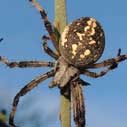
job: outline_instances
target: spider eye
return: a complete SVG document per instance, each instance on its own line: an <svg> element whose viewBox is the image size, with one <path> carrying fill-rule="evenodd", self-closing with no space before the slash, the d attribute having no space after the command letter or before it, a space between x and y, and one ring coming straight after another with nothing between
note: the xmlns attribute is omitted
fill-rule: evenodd
<svg viewBox="0 0 127 127"><path fill-rule="evenodd" d="M83 17L79 19L78 19L67 26L65 28L62 34L61 39L60 47L60 51L65 60L71 64L77 67L84 67L88 65L89 64L96 62L101 56L103 52L105 44L105 39L104 32L99 22L94 19L94 18L87 17Z"/></svg>

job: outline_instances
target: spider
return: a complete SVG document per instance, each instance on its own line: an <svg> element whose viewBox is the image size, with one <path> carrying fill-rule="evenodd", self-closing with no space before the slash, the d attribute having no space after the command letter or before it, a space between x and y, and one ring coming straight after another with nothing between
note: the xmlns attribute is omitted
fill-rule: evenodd
<svg viewBox="0 0 127 127"><path fill-rule="evenodd" d="M63 32L60 36L61 36L60 43L58 43L58 40L54 30L54 28L49 20L45 11L35 0L29 0L35 7L40 13L41 16L43 20L44 24L45 27L48 32L49 36L44 36L42 37L43 45L44 50L47 54L55 59L55 62L37 61L27 61L13 62L9 62L7 59L0 56L0 61L7 65L7 66L11 68L18 67L22 68L31 67L50 67L53 69L52 70L34 79L21 89L16 95L13 101L12 107L9 120L10 125L15 126L14 121L14 117L19 100L21 96L23 96L34 88L40 83L45 80L51 77L53 77L51 84L48 86L51 88L57 86L62 90L64 91L66 89L70 88L72 93L73 103L74 120L77 127L85 127L85 118L84 111L85 113L84 101L82 91L82 85L88 85L90 84L86 82L81 79L80 76L82 74L93 78L97 78L103 76L113 69L117 68L119 62L121 62L127 59L127 55L121 55L121 49L119 49L116 57L114 58L108 59L96 64L96 61L101 57L104 50L105 44L105 37L104 32L99 22L95 19L91 17L83 17L76 20L66 26ZM101 68L103 67L107 68L99 73L89 71L89 69ZM53 51L50 47L49 48L47 43L48 39L52 41L56 50L57 51Z"/></svg>

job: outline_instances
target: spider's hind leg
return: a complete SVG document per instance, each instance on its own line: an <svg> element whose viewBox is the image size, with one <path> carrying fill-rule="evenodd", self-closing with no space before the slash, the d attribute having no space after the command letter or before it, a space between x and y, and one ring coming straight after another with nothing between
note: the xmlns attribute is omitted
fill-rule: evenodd
<svg viewBox="0 0 127 127"><path fill-rule="evenodd" d="M100 63L94 64L89 68L94 68L107 67L107 68L99 73L93 72L86 70L81 70L81 74L82 74L86 75L90 77L97 78L105 75L110 71L118 67L118 63L122 61L123 60L127 59L126 57L127 57L126 55L121 55L121 49L120 48L118 49L117 58L115 58L109 59Z"/></svg>
<svg viewBox="0 0 127 127"><path fill-rule="evenodd" d="M14 123L14 117L16 110L20 97L25 95L26 94L34 88L41 82L47 79L48 78L52 77L54 74L54 70L52 70L40 76L33 80L20 90L15 97L13 101L13 103L10 115L9 120L9 124L13 126L14 127L16 127Z"/></svg>
<svg viewBox="0 0 127 127"><path fill-rule="evenodd" d="M118 65L119 63L127 59L127 55L121 55L121 50L119 47L118 51L117 56L118 57L109 59L103 61L99 63L91 64L93 65L88 65L87 68L92 68L92 69L96 68L100 68L110 66L110 68L115 69Z"/></svg>
<svg viewBox="0 0 127 127"><path fill-rule="evenodd" d="M89 71L87 70L83 70L79 71L82 72L80 73L86 75L90 77L95 78L101 77L105 75L110 71L116 68L111 68L111 66L106 69L98 73Z"/></svg>
<svg viewBox="0 0 127 127"><path fill-rule="evenodd" d="M47 42L50 38L44 35L42 38L43 42L43 48L46 53L55 59L58 59L59 57L59 55L53 51L48 47Z"/></svg>
<svg viewBox="0 0 127 127"><path fill-rule="evenodd" d="M48 32L49 35L51 40L52 41L54 46L58 52L59 54L59 47L57 38L55 34L55 32L51 23L48 19L48 17L45 11L39 4L39 3L36 2L36 0L29 0L39 12L43 20L44 24L45 27Z"/></svg>
<svg viewBox="0 0 127 127"><path fill-rule="evenodd" d="M119 49L117 55L117 57L116 58L112 58L104 61L103 62L92 65L91 68L94 68L107 67L107 68L99 73L93 72L86 70L81 70L81 74L82 74L86 75L90 77L97 78L105 75L112 70L118 67L118 63L122 61L127 59L127 55L121 55L121 49Z"/></svg>

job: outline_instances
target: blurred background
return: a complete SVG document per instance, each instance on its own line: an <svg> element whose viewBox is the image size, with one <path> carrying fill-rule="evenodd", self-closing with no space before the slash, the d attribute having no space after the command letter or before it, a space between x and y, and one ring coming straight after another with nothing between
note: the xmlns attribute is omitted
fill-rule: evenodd
<svg viewBox="0 0 127 127"><path fill-rule="evenodd" d="M6 0L0 0L0 38L4 38L4 40L0 42L0 56L7 58L11 61L38 60L53 61L51 57L47 56L42 49L42 44L41 39L42 35L47 34L47 33L42 23L41 17L33 6L26 0L19 0L21 1L13 0L14 1ZM86 119L87 123L86 127L126 127L127 125L127 85L127 60L119 65L119 67L105 76L100 78L96 79L89 78L85 76L81 77L92 85L84 88L83 87L84 92L86 107ZM101 24L105 32L106 39L106 43L105 50L102 57L99 61L106 60L104 59L115 57L119 48L121 48L123 53L127 54L127 6L126 8L127 2L126 0L119 1L113 0L108 0L104 1L100 0L81 0L75 1L67 0L67 7L68 21L69 23L76 19L80 17L87 16L93 17L97 19ZM22 127L60 127L59 116L60 95L58 88L49 89L48 85L51 79L49 79L40 84L40 85L25 96L21 98L15 117L15 123ZM6 109L7 113L7 120L10 111L13 99L16 94L19 90L33 79L43 73L47 72L51 68L27 68L21 69L17 68L11 69L0 63L0 110ZM45 9L51 22L53 23L54 15L54 0L37 0ZM74 124L72 120L72 127Z"/></svg>

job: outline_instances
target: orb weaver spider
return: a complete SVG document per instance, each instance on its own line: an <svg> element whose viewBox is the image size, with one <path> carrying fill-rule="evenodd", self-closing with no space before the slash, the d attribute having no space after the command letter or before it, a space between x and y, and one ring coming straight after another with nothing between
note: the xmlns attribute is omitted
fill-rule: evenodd
<svg viewBox="0 0 127 127"><path fill-rule="evenodd" d="M53 57L56 61L56 62L34 61L9 62L7 59L0 56L0 61L7 65L7 66L11 68L18 67L22 68L29 67L49 67L53 68L52 70L34 79L19 91L14 98L12 107L9 120L10 125L15 126L14 121L14 117L19 100L21 96L23 96L38 85L38 84L47 79L53 76L53 80L49 86L51 88L57 86L62 90L64 90L70 88L72 93L73 103L74 120L76 125L76 127L85 127L85 109L82 88L83 85L88 85L90 84L86 82L81 79L80 76L82 74L93 78L97 78L103 76L109 72L117 67L119 62L121 62L127 59L127 55L121 55L121 49L118 50L117 58L113 58L105 60L99 63L95 63L101 56L103 52L105 44L105 39L104 32L100 24L96 19L89 17L83 17L74 21L70 24L66 26L62 34L61 33L61 38L60 43L54 43L57 42L57 38L52 25L48 19L47 15L44 9L34 0L29 0L35 7L40 13L41 16L43 20L44 24L45 27L48 32L49 36L43 36L42 41L43 39L43 47L45 51L49 56ZM57 52L55 52L51 49L48 47L47 43L48 39L52 41L55 47ZM107 68L99 73L92 72L87 69L101 68L103 67L107 67ZM80 100L79 98L80 95Z"/></svg>

